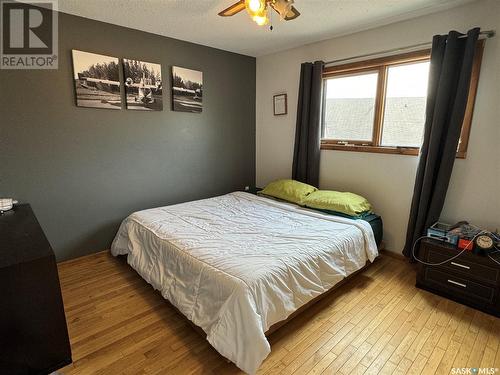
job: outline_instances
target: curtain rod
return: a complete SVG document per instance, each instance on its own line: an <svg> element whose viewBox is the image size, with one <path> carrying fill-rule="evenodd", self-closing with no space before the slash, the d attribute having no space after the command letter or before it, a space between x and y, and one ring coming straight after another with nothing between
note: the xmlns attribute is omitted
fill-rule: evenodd
<svg viewBox="0 0 500 375"><path fill-rule="evenodd" d="M382 51L345 58L329 61L323 65L329 65L342 62L359 59L360 58L372 57L373 56L380 55L412 49L419 47L429 47L433 44L430 42L424 42L426 43L421 43L404 47L395 48ZM480 39L488 39L493 37L497 34L495 30L488 30L480 32ZM462 38L467 36L465 35L459 37Z"/></svg>

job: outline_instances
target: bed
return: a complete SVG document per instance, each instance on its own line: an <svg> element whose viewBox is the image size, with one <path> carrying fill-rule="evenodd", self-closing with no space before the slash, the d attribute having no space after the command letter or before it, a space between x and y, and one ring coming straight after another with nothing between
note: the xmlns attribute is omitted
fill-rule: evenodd
<svg viewBox="0 0 500 375"><path fill-rule="evenodd" d="M127 261L139 274L193 323L204 331L209 342L218 352L249 374L254 374L271 350L265 334L269 328L285 320L296 311L375 259L379 253L369 222L329 215L290 204L243 192L234 192L223 196L136 212L123 221L111 247L112 255L127 255Z"/></svg>

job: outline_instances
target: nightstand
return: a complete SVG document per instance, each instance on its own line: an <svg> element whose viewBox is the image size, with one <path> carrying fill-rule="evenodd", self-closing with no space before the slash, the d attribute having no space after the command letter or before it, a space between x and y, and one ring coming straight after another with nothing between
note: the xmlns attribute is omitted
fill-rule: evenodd
<svg viewBox="0 0 500 375"><path fill-rule="evenodd" d="M429 263L438 263L446 261L443 265L435 266L430 266L418 263L416 286L420 288L434 293L496 316L500 317L500 266L487 256L480 256L466 251L453 260L447 260L457 255L460 251L450 244L441 241L425 239L421 243L418 258Z"/></svg>

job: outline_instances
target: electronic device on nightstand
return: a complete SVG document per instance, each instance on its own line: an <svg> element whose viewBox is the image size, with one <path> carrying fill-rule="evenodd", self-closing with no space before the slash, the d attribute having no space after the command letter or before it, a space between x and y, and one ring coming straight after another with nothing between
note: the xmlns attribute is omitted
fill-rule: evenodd
<svg viewBox="0 0 500 375"><path fill-rule="evenodd" d="M454 244L458 244L458 235L451 232L453 227L449 224L444 223L440 222L437 222L427 229L427 237L436 239Z"/></svg>

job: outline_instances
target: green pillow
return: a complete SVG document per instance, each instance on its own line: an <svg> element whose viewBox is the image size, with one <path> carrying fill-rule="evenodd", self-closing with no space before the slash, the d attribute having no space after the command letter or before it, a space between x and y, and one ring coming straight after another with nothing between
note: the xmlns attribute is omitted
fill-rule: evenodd
<svg viewBox="0 0 500 375"><path fill-rule="evenodd" d="M270 183L262 190L257 194L261 194L273 197L297 204L302 205L304 200L308 195L317 190L315 187L301 182L289 179L285 179L283 180L278 180Z"/></svg>
<svg viewBox="0 0 500 375"><path fill-rule="evenodd" d="M307 196L303 203L307 207L317 209L335 211L352 216L357 216L363 213L371 211L372 207L370 203L363 197L353 193L347 192L342 192L323 190L318 190Z"/></svg>

